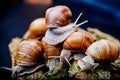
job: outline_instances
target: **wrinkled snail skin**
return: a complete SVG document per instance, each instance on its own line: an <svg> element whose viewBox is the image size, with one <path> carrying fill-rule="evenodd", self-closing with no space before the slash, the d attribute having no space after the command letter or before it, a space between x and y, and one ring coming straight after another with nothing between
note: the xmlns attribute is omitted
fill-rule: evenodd
<svg viewBox="0 0 120 80"><path fill-rule="evenodd" d="M20 44L19 44L16 56L16 63L17 65L26 66L31 66L37 63L37 60L43 55L44 49L43 51L43 46L41 42L37 40L31 39L27 40L22 41Z"/></svg>
<svg viewBox="0 0 120 80"><path fill-rule="evenodd" d="M102 39L98 41L97 41L88 47L88 48L85 53L88 55L89 55L96 61L107 61L112 62L116 60L119 56L119 49L117 45L111 41L109 40Z"/></svg>
<svg viewBox="0 0 120 80"><path fill-rule="evenodd" d="M25 39L30 39L28 38L32 39L35 39L41 37L43 37L48 29L48 26L47 28L45 18L38 18L34 20L33 20L30 25L28 30L23 37Z"/></svg>
<svg viewBox="0 0 120 80"><path fill-rule="evenodd" d="M87 33L83 31L77 31L79 32L74 32L70 34L64 42L63 44L63 48L67 50L76 51L85 52L88 47L94 42L94 40L91 35L90 35Z"/></svg>
<svg viewBox="0 0 120 80"><path fill-rule="evenodd" d="M70 9L66 6L62 5L60 5L58 6L52 7L47 9L45 16L47 26L50 27L59 26L63 27L62 26L68 25L66 24L70 23L72 17L72 13Z"/></svg>
<svg viewBox="0 0 120 80"><path fill-rule="evenodd" d="M74 28L71 27L74 25L70 24L64 27L60 27L53 29L48 29L46 33L44 38L45 42L46 42L51 45L56 45L62 42L73 32L74 32Z"/></svg>

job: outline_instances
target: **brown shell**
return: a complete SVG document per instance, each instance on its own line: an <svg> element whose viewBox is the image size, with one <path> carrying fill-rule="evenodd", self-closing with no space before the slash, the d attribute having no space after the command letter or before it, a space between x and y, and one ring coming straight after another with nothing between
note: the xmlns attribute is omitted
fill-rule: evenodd
<svg viewBox="0 0 120 80"><path fill-rule="evenodd" d="M97 61L114 61L118 58L119 54L119 50L117 45L116 44L109 40L102 39L98 41L97 41L90 45L85 53L88 55L92 56L93 59Z"/></svg>
<svg viewBox="0 0 120 80"><path fill-rule="evenodd" d="M63 48L68 50L75 51L85 52L88 47L94 42L94 40L91 35L90 35L86 32L82 31L80 32L74 32L70 34L64 42L63 44Z"/></svg>
<svg viewBox="0 0 120 80"><path fill-rule="evenodd" d="M27 40L25 40L20 43L17 50L16 59L16 64L19 65L26 66L30 66L36 64L37 60L42 56L43 52L43 46L41 42L37 40L31 39Z"/></svg>
<svg viewBox="0 0 120 80"><path fill-rule="evenodd" d="M62 44L59 44L55 46L50 45L43 41L43 46L45 51L45 55L49 58L49 56L60 56L62 49Z"/></svg>
<svg viewBox="0 0 120 80"><path fill-rule="evenodd" d="M62 5L60 5L58 6L52 7L47 9L45 16L46 22L48 26L55 26L59 25L60 26L64 26L68 24L69 23L70 23L72 16L71 10L66 6Z"/></svg>
<svg viewBox="0 0 120 80"><path fill-rule="evenodd" d="M33 20L30 25L28 30L24 36L24 39L28 38L27 39L29 38L34 39L39 37L43 37L48 29L48 26L47 28L45 18L40 18Z"/></svg>

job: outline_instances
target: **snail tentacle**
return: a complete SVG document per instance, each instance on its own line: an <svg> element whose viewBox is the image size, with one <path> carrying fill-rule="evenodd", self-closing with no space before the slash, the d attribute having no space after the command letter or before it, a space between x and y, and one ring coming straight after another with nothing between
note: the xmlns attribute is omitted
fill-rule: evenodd
<svg viewBox="0 0 120 80"><path fill-rule="evenodd" d="M88 22L88 20L86 20L76 25L76 28Z"/></svg>
<svg viewBox="0 0 120 80"><path fill-rule="evenodd" d="M82 14L81 12L75 21L74 24L75 26L76 24L80 18Z"/></svg>

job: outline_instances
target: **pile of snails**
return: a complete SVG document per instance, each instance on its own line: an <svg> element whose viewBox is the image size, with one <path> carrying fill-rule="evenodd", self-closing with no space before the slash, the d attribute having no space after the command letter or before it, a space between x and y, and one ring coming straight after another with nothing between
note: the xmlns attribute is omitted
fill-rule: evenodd
<svg viewBox="0 0 120 80"><path fill-rule="evenodd" d="M86 21L88 20L81 22L83 23L77 24L77 23L82 14L81 12L80 14L74 23L71 23L72 15L72 13L70 9L66 6L62 5L57 5L59 6L52 7L47 9L44 18L39 18L35 20L30 24L29 29L28 29L23 37L23 40L21 40L18 46L17 51L16 58L15 56L16 66L12 68L13 72L12 76L15 77L16 72L17 74L23 72L21 68L30 66L34 66L35 67L34 71L39 65L35 65L40 63L38 62L44 62L42 61L43 59L41 58L45 58L47 62L48 63L46 63L49 68L50 72L51 71L60 63L68 63L70 66L69 58L73 56L76 56L76 53L80 55L84 55L84 57L73 58L75 59L73 60L77 60L78 64L81 69L81 70L85 71L93 69L98 66L98 63L102 61L104 62L105 61L112 62L116 60L119 56L119 49L117 45L111 41L109 40L102 39L98 41L95 41L91 34L85 31L80 31L78 27L79 27L89 21ZM96 62L97 60L97 64Z"/></svg>

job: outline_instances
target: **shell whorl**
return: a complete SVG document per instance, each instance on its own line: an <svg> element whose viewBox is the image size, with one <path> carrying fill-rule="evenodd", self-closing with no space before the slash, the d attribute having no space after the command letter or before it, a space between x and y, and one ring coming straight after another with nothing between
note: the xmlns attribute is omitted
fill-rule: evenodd
<svg viewBox="0 0 120 80"><path fill-rule="evenodd" d="M16 59L16 64L19 65L26 66L30 66L36 64L39 57L41 57L43 53L43 46L41 42L37 40L29 39L30 40L25 40L20 43L17 50Z"/></svg>
<svg viewBox="0 0 120 80"><path fill-rule="evenodd" d="M69 35L66 39L63 44L63 48L68 50L75 51L85 52L87 49L94 41L93 37L86 32L84 31L77 31L79 32L74 32Z"/></svg>
<svg viewBox="0 0 120 80"><path fill-rule="evenodd" d="M46 35L45 33L44 41L51 45L56 45L64 41L71 33L75 31L76 30L72 27L70 27L74 25L69 24L71 25L67 25L66 27L60 27L53 29L51 29L47 30Z"/></svg>
<svg viewBox="0 0 120 80"><path fill-rule="evenodd" d="M71 21L72 16L72 12L71 11L67 6L60 5L58 6L52 7L47 9L45 16L46 22L48 26L53 25L51 26L56 25L62 26L61 27L66 25L69 24L70 20Z"/></svg>
<svg viewBox="0 0 120 80"><path fill-rule="evenodd" d="M119 50L118 46L111 41L109 40L102 39L100 40L95 42L89 46L85 53L88 55L90 55L94 60L99 61L111 61L111 62L116 60L118 58L119 54Z"/></svg>

